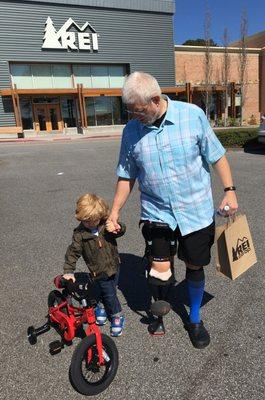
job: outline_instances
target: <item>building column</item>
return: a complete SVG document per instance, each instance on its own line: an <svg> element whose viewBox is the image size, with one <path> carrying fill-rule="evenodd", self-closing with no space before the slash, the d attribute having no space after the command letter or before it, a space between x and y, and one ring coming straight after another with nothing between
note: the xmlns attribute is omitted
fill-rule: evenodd
<svg viewBox="0 0 265 400"><path fill-rule="evenodd" d="M15 84L13 89L13 87L11 87L11 93L13 104L15 121L17 127L21 127L22 129L22 123L21 112L20 107L19 96L17 92L17 88Z"/></svg>
<svg viewBox="0 0 265 400"><path fill-rule="evenodd" d="M87 124L85 118L84 102L83 89L83 85L81 84L77 84L78 98L79 109L80 113L81 123L81 127L83 128L87 127Z"/></svg>
<svg viewBox="0 0 265 400"><path fill-rule="evenodd" d="M186 83L186 98L188 103L192 103L192 96L191 85L190 83Z"/></svg>

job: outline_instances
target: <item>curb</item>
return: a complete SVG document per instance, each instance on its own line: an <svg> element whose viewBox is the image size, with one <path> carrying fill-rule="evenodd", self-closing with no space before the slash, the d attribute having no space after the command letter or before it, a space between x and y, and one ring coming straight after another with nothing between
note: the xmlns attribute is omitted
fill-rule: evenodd
<svg viewBox="0 0 265 400"><path fill-rule="evenodd" d="M0 139L0 144L3 143L17 143L15 144L22 143L44 143L59 142L63 142L89 140L93 140L112 139L116 139L121 138L121 134L114 134L110 135L97 135L80 137L68 136L64 137L46 138L33 137L31 138L14 138L10 139L6 138Z"/></svg>

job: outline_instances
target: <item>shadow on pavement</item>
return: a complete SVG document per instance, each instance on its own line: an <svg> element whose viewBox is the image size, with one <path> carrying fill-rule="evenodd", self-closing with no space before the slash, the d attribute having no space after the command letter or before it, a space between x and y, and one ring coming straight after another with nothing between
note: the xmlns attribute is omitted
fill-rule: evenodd
<svg viewBox="0 0 265 400"><path fill-rule="evenodd" d="M127 302L129 308L142 317L140 322L147 324L151 322L152 318L150 311L151 297L145 276L145 263L143 259L132 254L120 253L121 263L118 288L120 289ZM185 280L179 283L177 282L171 288L168 296L168 300L171 305L173 311L177 313L185 324L187 320L188 316L186 309L189 305L188 297ZM204 292L202 307L214 298L214 296L207 292Z"/></svg>

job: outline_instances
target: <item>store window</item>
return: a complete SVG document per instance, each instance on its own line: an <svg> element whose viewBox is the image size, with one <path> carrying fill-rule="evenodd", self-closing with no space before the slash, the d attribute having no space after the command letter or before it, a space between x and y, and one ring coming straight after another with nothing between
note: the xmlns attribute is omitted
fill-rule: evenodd
<svg viewBox="0 0 265 400"><path fill-rule="evenodd" d="M10 67L10 71L12 76L13 84L15 84L16 85L18 89L23 89L21 88L29 89L33 88L33 83L31 71L31 66L26 64L11 64Z"/></svg>
<svg viewBox="0 0 265 400"><path fill-rule="evenodd" d="M71 66L62 64L63 65L55 64L53 65L52 66L53 86L55 88L72 88L73 86L71 70Z"/></svg>
<svg viewBox="0 0 265 400"><path fill-rule="evenodd" d="M79 84L83 84L84 88L121 88L123 85L126 72L125 65L100 65L94 64L80 65L76 64L72 65L68 64L11 64L10 67L11 76L13 84L16 84L18 89L35 89L70 88L75 87Z"/></svg>
<svg viewBox="0 0 265 400"><path fill-rule="evenodd" d="M87 97L86 99L85 97L85 102L87 121L87 125L90 126L96 126L95 110L94 97Z"/></svg>
<svg viewBox="0 0 265 400"><path fill-rule="evenodd" d="M33 129L33 123L32 106L30 98L21 98L20 101L20 107L22 122L23 129Z"/></svg>
<svg viewBox="0 0 265 400"><path fill-rule="evenodd" d="M120 88L124 85L125 70L124 66L109 66L109 76L110 88Z"/></svg>
<svg viewBox="0 0 265 400"><path fill-rule="evenodd" d="M58 103L60 102L60 98L58 97L42 96L40 97L34 97L32 101L34 102L32 103Z"/></svg>
<svg viewBox="0 0 265 400"><path fill-rule="evenodd" d="M92 88L91 71L91 69L89 65L73 65L73 73L75 81L75 85L79 84L83 84L84 87L88 88Z"/></svg>
<svg viewBox="0 0 265 400"><path fill-rule="evenodd" d="M77 121L76 104L75 99L71 98L62 97L61 100L61 106L62 116L64 123L66 127L76 127L77 125Z"/></svg>
<svg viewBox="0 0 265 400"><path fill-rule="evenodd" d="M33 82L34 88L51 88L53 87L52 82L51 65L47 64L33 64L32 66L31 64L31 69L33 77Z"/></svg>
<svg viewBox="0 0 265 400"><path fill-rule="evenodd" d="M109 88L109 84L108 67L106 66L91 66L92 88Z"/></svg>
<svg viewBox="0 0 265 400"><path fill-rule="evenodd" d="M18 89L41 89L64 88L72 88L73 86L72 76L71 69L71 65L61 64L10 64L10 70L13 84L16 84Z"/></svg>
<svg viewBox="0 0 265 400"><path fill-rule="evenodd" d="M87 125L90 126L115 125L126 124L128 121L128 117L120 97L104 96L97 97L86 97L85 99L87 119Z"/></svg>
<svg viewBox="0 0 265 400"><path fill-rule="evenodd" d="M75 86L82 83L85 88L121 88L123 85L126 72L126 69L124 65L97 65L94 64L90 65L73 65L73 73L75 82Z"/></svg>
<svg viewBox="0 0 265 400"><path fill-rule="evenodd" d="M109 97L102 96L98 97L95 97L95 115L97 123L98 126L103 125L111 125L113 124L112 117L112 107L111 98Z"/></svg>

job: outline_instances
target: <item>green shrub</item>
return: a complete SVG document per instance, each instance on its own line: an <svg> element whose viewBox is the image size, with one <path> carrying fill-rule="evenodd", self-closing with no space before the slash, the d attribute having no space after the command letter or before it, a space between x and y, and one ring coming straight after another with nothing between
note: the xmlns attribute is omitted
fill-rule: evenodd
<svg viewBox="0 0 265 400"><path fill-rule="evenodd" d="M217 121L217 126L219 127L223 127L224 125L224 120L222 118L218 118Z"/></svg>
<svg viewBox="0 0 265 400"><path fill-rule="evenodd" d="M256 138L258 133L258 129L256 128L249 128L245 129L239 128L229 128L227 129L221 129L215 130L216 135L224 147L241 147L239 148L246 146L249 141L254 139Z"/></svg>
<svg viewBox="0 0 265 400"><path fill-rule="evenodd" d="M237 118L229 117L227 120L227 125L231 127L235 127L240 125L240 120Z"/></svg>

